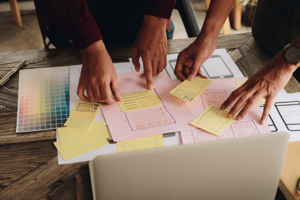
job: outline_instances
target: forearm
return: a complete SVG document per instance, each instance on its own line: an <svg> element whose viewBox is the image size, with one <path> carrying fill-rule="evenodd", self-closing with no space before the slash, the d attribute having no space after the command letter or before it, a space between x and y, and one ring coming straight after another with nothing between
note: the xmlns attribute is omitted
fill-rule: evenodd
<svg viewBox="0 0 300 200"><path fill-rule="evenodd" d="M208 10L206 16L203 26L200 33L198 37L202 37L203 35L212 37L217 38L232 8L233 4L236 0L211 0L211 2Z"/></svg>

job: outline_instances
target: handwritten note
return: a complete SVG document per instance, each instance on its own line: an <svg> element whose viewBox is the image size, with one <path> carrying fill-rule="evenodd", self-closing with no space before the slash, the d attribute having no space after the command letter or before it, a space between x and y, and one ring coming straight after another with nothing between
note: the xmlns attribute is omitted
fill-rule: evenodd
<svg viewBox="0 0 300 200"><path fill-rule="evenodd" d="M60 132L59 136L60 140L54 143L55 146L64 160L67 160L97 149L108 144L107 138L110 138L109 133L103 121L101 122L97 122L93 125L91 130L84 130L87 132L70 132L70 130L64 131L60 131L64 129L64 128L59 131ZM67 127L67 129L71 129L69 128ZM73 135L72 137L72 133L74 133ZM71 141L66 141L69 140Z"/></svg>
<svg viewBox="0 0 300 200"><path fill-rule="evenodd" d="M157 106L162 104L159 98L157 97L156 93L152 90L146 90L144 91L136 92L122 95L122 101L118 102L122 112L127 112L141 109L146 108Z"/></svg>
<svg viewBox="0 0 300 200"><path fill-rule="evenodd" d="M266 100L267 99L263 98L259 100L258 100L256 104L259 105L264 105L266 101ZM236 83L238 87L242 86L245 82L243 81L240 81L236 82ZM273 104L275 104L274 101Z"/></svg>
<svg viewBox="0 0 300 200"><path fill-rule="evenodd" d="M207 131L213 134L218 135L225 131L234 120L234 118L230 118L232 119L227 118L228 111L226 110L220 110L220 108L212 104L199 116L194 120L190 123L193 125L197 127Z"/></svg>
<svg viewBox="0 0 300 200"><path fill-rule="evenodd" d="M205 91L212 81L210 80L197 77L192 81L184 80L186 81L184 81L170 92L173 95L179 98L189 102L192 102Z"/></svg>
<svg viewBox="0 0 300 200"><path fill-rule="evenodd" d="M100 109L101 104L95 103L86 102L82 102L78 101L74 107L69 117L64 125L64 126L68 127L79 128L90 129Z"/></svg>
<svg viewBox="0 0 300 200"><path fill-rule="evenodd" d="M156 148L164 147L164 144L163 135L153 135L155 136L151 136L137 139L132 140L124 141L117 142L117 152L123 152L140 150Z"/></svg>

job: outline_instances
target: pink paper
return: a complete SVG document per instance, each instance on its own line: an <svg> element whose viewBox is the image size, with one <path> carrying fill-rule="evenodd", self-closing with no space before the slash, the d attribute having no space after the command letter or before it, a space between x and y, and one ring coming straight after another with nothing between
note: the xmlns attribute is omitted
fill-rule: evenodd
<svg viewBox="0 0 300 200"><path fill-rule="evenodd" d="M198 143L208 141L240 137L263 134L271 132L267 124L263 125L260 125L259 122L262 115L262 111L258 105L254 105L247 115L242 120L238 121L234 121L223 133L218 136L212 134L200 129L187 130L181 131L181 140L183 144ZM201 114L211 104L221 106L223 102L227 99L234 90L238 88L236 82L241 81L246 81L248 78L233 78L229 79L214 79L211 84L204 93L193 102L188 105L191 110L195 118ZM178 84L178 82L174 82L174 84Z"/></svg>
<svg viewBox="0 0 300 200"><path fill-rule="evenodd" d="M186 102L174 96L169 93L175 86L165 71L164 71L158 75L153 77L154 90L162 102L161 106L146 108L139 110L122 113L118 104L116 103L112 105L104 105L101 107L104 118L108 126L111 135L114 141L121 141L134 139L143 137L189 129L196 129L189 124L193 119L194 117L189 108ZM123 94L141 91L146 89L146 81L144 77L142 77L142 73L132 72L118 74L118 82L120 93Z"/></svg>

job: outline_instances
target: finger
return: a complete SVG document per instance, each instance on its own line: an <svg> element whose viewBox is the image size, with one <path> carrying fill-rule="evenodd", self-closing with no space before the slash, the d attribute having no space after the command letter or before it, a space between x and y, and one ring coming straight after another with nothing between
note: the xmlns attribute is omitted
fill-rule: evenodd
<svg viewBox="0 0 300 200"><path fill-rule="evenodd" d="M271 108L273 103L274 98L268 97L266 100L264 107L263 113L260 121L260 123L262 126L267 119Z"/></svg>
<svg viewBox="0 0 300 200"><path fill-rule="evenodd" d="M198 74L201 78L208 79L208 77L203 75L202 71L201 70L201 66L198 71Z"/></svg>
<svg viewBox="0 0 300 200"><path fill-rule="evenodd" d="M244 117L250 110L253 106L254 105L262 98L262 94L257 93L255 94L251 97L250 97L248 101L239 113L236 118L237 122L238 121L244 118Z"/></svg>
<svg viewBox="0 0 300 200"><path fill-rule="evenodd" d="M151 63L152 65L152 74L153 76L157 74L158 66L158 60L154 59L153 59Z"/></svg>
<svg viewBox="0 0 300 200"><path fill-rule="evenodd" d="M184 67L183 69L183 73L186 78L187 78L189 74L189 70L191 70L187 67Z"/></svg>
<svg viewBox="0 0 300 200"><path fill-rule="evenodd" d="M157 71L156 75L163 71L166 65L165 64L165 57L161 57L161 58L158 63Z"/></svg>
<svg viewBox="0 0 300 200"><path fill-rule="evenodd" d="M89 102L90 101L87 96L84 95L84 91L86 89L81 85L79 83L77 90L77 94L80 99L85 102Z"/></svg>
<svg viewBox="0 0 300 200"><path fill-rule="evenodd" d="M183 73L183 68L185 67L181 64L183 63L180 63L180 56L179 56L177 61L176 64L175 68L174 73L179 80L184 81L186 78Z"/></svg>
<svg viewBox="0 0 300 200"><path fill-rule="evenodd" d="M93 91L90 87L88 88L87 89L87 95L88 99L92 101L96 101L93 93Z"/></svg>
<svg viewBox="0 0 300 200"><path fill-rule="evenodd" d="M110 104L114 103L116 101L112 98L112 94L110 86L110 82L103 82L100 86L102 99L105 103Z"/></svg>
<svg viewBox="0 0 300 200"><path fill-rule="evenodd" d="M113 95L116 101L122 101L122 98L120 93L119 90L117 82L117 80L113 80L111 84L111 90L112 88Z"/></svg>
<svg viewBox="0 0 300 200"><path fill-rule="evenodd" d="M146 79L147 84L147 88L152 90L153 89L152 74L152 69L151 60L149 59L143 59L142 57L144 66L144 71Z"/></svg>
<svg viewBox="0 0 300 200"><path fill-rule="evenodd" d="M189 74L187 79L190 81L194 79L199 71L199 69L203 63L202 60L198 59L194 60L194 61L189 71Z"/></svg>
<svg viewBox="0 0 300 200"><path fill-rule="evenodd" d="M229 112L227 116L229 118L231 118L242 108L252 95L254 95L255 91L254 89L249 90L251 91L247 91L243 93L237 101Z"/></svg>
<svg viewBox="0 0 300 200"><path fill-rule="evenodd" d="M92 88L93 94L94 94L95 102L101 102L101 98L102 100L101 95L100 88L97 86L96 86Z"/></svg>
<svg viewBox="0 0 300 200"><path fill-rule="evenodd" d="M138 72L140 69L140 65L139 60L140 56L139 51L137 48L133 47L132 54L132 62L134 66L136 71Z"/></svg>
<svg viewBox="0 0 300 200"><path fill-rule="evenodd" d="M236 101L237 97L238 98L245 93L246 86L244 85L246 84L243 85L231 93L231 94L223 104L221 105L220 110L223 110L229 107L232 103Z"/></svg>
<svg viewBox="0 0 300 200"><path fill-rule="evenodd" d="M168 66L167 65L167 56L165 54L164 59L164 67Z"/></svg>

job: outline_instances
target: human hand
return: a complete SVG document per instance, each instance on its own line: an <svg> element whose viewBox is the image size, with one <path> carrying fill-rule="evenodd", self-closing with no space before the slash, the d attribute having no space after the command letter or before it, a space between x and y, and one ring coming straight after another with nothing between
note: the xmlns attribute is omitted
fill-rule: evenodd
<svg viewBox="0 0 300 200"><path fill-rule="evenodd" d="M207 77L202 74L201 69L202 64L211 56L214 51L216 47L217 41L217 37L210 35L206 35L203 31L198 37L195 41L181 52L180 53L178 57L174 72L178 79L182 81L186 80L184 79L192 80L197 76L208 79Z"/></svg>
<svg viewBox="0 0 300 200"><path fill-rule="evenodd" d="M77 92L77 94L82 101L92 101L111 104L115 102L115 100L120 101L121 97L118 87L117 82L117 76L111 59L106 49L102 40L101 40L94 43L87 48L86 52L83 53L83 64L79 81ZM88 92L86 97L84 93L85 89Z"/></svg>
<svg viewBox="0 0 300 200"><path fill-rule="evenodd" d="M137 36L133 45L132 61L135 67L136 72L140 70L139 56L141 57L144 65L144 71L147 83L147 88L152 89L153 87L152 76L159 74L164 69L167 64L167 48L166 25L166 19L160 18L153 16L149 15L145 15L145 18L142 27L139 32Z"/></svg>
<svg viewBox="0 0 300 200"><path fill-rule="evenodd" d="M227 116L229 118L231 118L241 109L236 118L236 120L240 120L249 112L252 107L256 102L262 98L266 99L262 116L259 123L263 125L267 118L273 102L275 98L278 93L287 83L296 69L297 67L294 65L286 62L284 58L283 51L281 51L271 60L257 73L253 76L239 88L233 92L225 102L221 105L221 110L225 109L235 102L234 106L231 109Z"/></svg>

